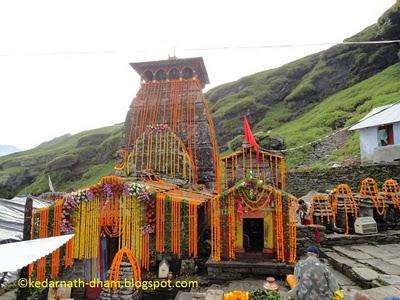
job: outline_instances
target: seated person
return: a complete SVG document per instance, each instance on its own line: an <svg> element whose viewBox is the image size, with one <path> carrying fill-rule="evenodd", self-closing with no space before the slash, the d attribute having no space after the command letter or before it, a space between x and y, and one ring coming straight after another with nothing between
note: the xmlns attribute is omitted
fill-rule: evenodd
<svg viewBox="0 0 400 300"><path fill-rule="evenodd" d="M299 300L332 300L330 299L339 300L344 299L344 295L342 290L339 290L339 286L331 271L328 268L328 267L319 260L319 249L315 246L311 246L307 248L307 258L298 262L295 267L294 271L294 275L288 275L287 280L291 288L288 294L290 299Z"/></svg>

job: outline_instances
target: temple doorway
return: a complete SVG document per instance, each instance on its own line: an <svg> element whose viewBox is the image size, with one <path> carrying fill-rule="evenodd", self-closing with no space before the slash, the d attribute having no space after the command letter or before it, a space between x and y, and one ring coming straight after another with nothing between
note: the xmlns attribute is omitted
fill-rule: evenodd
<svg viewBox="0 0 400 300"><path fill-rule="evenodd" d="M119 238L117 237L107 237L107 255L105 258L105 262L106 270L109 270L110 268L115 255L119 250Z"/></svg>
<svg viewBox="0 0 400 300"><path fill-rule="evenodd" d="M245 252L262 252L264 245L264 218L243 218L243 243Z"/></svg>

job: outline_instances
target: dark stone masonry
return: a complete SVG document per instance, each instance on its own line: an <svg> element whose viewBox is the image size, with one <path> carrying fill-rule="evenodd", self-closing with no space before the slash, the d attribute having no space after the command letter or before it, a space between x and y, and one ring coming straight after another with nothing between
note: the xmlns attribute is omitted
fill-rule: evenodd
<svg viewBox="0 0 400 300"><path fill-rule="evenodd" d="M395 165L382 165L360 166L355 166L332 168L324 170L302 171L288 171L286 174L286 188L288 192L298 197L305 195L310 191L324 192L328 190L332 190L338 184L347 183L351 188L353 192L358 192L360 188L360 184L362 180L368 177L373 177L378 183L380 186L386 180L392 178L399 181L400 177L400 164Z"/></svg>

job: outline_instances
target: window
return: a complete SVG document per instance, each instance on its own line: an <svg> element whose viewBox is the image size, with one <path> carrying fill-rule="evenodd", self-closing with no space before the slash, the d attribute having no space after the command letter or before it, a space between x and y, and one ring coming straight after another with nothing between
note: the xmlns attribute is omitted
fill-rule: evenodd
<svg viewBox="0 0 400 300"><path fill-rule="evenodd" d="M194 73L192 69L188 67L187 67L183 69L182 72L182 78L184 79L188 79L193 78Z"/></svg>
<svg viewBox="0 0 400 300"><path fill-rule="evenodd" d="M170 70L168 76L170 80L178 80L180 77L180 72L175 68L174 68Z"/></svg>
<svg viewBox="0 0 400 300"><path fill-rule="evenodd" d="M153 80L153 73L151 71L147 70L147 72L146 70L142 76L142 79L147 82L149 82Z"/></svg>
<svg viewBox="0 0 400 300"><path fill-rule="evenodd" d="M394 144L393 133L393 125L391 124L387 125L379 126L378 129L378 145L381 146L385 146Z"/></svg>
<svg viewBox="0 0 400 300"><path fill-rule="evenodd" d="M166 80L167 76L165 71L161 69L157 71L155 76L156 80L160 81L165 80Z"/></svg>

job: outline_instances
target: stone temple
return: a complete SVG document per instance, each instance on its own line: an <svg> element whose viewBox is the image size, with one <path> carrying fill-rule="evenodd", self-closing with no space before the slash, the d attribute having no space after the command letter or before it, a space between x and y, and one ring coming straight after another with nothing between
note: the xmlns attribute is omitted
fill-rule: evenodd
<svg viewBox="0 0 400 300"><path fill-rule="evenodd" d="M200 268L207 282L240 280L248 276L271 276L282 278L293 271L294 265L310 244L321 245L323 255L339 272L338 277L344 280L342 286L365 288L395 287L400 281L400 264L398 257L400 234L400 186L393 178L384 181L381 192L374 178L363 179L359 193L353 193L347 184L340 184L328 193L313 193L305 200L310 203L310 221L300 226L297 218L298 198L286 192L285 159L281 154L260 149L245 119L245 141L239 149L224 156L219 155L216 135L212 119L202 90L209 81L203 59L199 57L183 59L171 58L167 60L133 63L129 64L140 76L141 86L130 106L126 118L120 153L121 159L116 168L116 176L104 176L99 183L71 193L56 193L41 195L50 205L37 210L27 207L24 225L24 239L37 239L75 233L74 237L59 249L29 265L24 274L42 282L45 278L74 280L75 276L87 281L98 279L118 282L124 279L155 279L160 264L169 265L172 277L192 275ZM73 290L78 299L93 292L102 299L139 298L137 290L115 290L104 288L96 290ZM358 223L360 228L359 234L353 234Z"/></svg>

